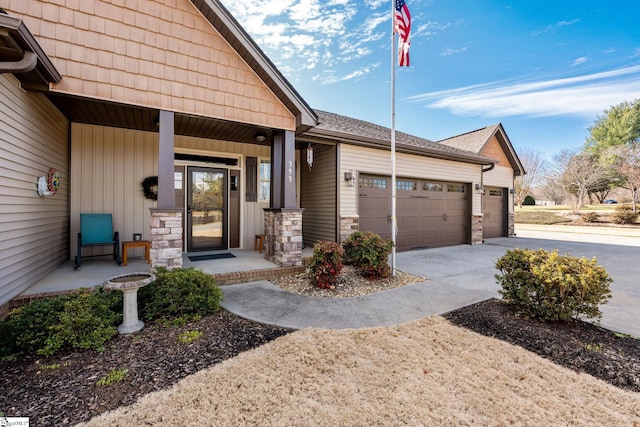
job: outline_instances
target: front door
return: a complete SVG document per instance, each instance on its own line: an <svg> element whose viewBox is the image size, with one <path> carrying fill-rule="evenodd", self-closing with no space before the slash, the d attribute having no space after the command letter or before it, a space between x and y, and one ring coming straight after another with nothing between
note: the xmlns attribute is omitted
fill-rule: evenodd
<svg viewBox="0 0 640 427"><path fill-rule="evenodd" d="M227 220L228 215L227 208L227 169L221 169L198 167L188 167L188 181L187 186L188 190L187 211L187 251L198 251L228 249Z"/></svg>

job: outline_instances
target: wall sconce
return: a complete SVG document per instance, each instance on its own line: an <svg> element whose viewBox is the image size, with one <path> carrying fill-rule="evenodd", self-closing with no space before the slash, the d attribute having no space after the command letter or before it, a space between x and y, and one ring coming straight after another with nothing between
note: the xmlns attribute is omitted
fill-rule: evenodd
<svg viewBox="0 0 640 427"><path fill-rule="evenodd" d="M480 194L484 194L484 188L482 184L480 183L476 183L475 186L475 190Z"/></svg>
<svg viewBox="0 0 640 427"><path fill-rule="evenodd" d="M355 186L355 177L352 170L350 170L344 172L344 178L350 188Z"/></svg>
<svg viewBox="0 0 640 427"><path fill-rule="evenodd" d="M306 152L307 161L309 168L309 170L310 172L314 161L314 155L313 148L309 142Z"/></svg>
<svg viewBox="0 0 640 427"><path fill-rule="evenodd" d="M259 132L255 134L255 140L258 142L263 142L266 140L267 136L264 132Z"/></svg>
<svg viewBox="0 0 640 427"><path fill-rule="evenodd" d="M509 193L513 195L514 193L515 195L515 190L512 188L510 188L509 191Z"/></svg>

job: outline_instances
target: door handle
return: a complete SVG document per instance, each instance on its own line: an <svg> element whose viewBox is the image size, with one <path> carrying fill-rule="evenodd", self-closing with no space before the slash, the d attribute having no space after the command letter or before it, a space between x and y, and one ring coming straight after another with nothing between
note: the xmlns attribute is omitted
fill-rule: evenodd
<svg viewBox="0 0 640 427"><path fill-rule="evenodd" d="M442 216L442 220L445 221L447 221L448 216L447 215L445 212Z"/></svg>

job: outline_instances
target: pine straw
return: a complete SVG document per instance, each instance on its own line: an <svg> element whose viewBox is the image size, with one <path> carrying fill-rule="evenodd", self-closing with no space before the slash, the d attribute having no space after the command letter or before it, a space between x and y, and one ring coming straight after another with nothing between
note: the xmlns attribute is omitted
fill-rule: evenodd
<svg viewBox="0 0 640 427"><path fill-rule="evenodd" d="M93 426L170 425L320 425L324 426L415 425L640 425L640 394L624 391L587 375L574 372L556 365L519 347L454 326L441 317L435 316L397 327L342 331L310 329L295 332L186 378L168 390L145 395L135 405L104 414L83 425Z"/></svg>

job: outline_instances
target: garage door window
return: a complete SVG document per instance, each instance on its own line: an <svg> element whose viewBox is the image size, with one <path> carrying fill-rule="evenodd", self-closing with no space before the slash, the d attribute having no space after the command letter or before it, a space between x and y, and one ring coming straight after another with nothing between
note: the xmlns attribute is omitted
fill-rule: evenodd
<svg viewBox="0 0 640 427"><path fill-rule="evenodd" d="M386 179L378 178L359 178L359 188L367 188L386 189L387 187L387 181Z"/></svg>
<svg viewBox="0 0 640 427"><path fill-rule="evenodd" d="M401 180L396 183L397 190L416 191L417 189L417 183L418 182L414 181Z"/></svg>
<svg viewBox="0 0 640 427"><path fill-rule="evenodd" d="M454 184L450 183L448 184L447 185L447 192L452 193L464 193L465 191L465 185L463 184Z"/></svg>
<svg viewBox="0 0 640 427"><path fill-rule="evenodd" d="M441 183L429 182L424 182L423 186L422 187L424 191L442 192L443 190L443 186Z"/></svg>
<svg viewBox="0 0 640 427"><path fill-rule="evenodd" d="M502 193L503 194L501 189L497 189L493 190L493 189L489 191L489 195L492 196L502 197Z"/></svg>

